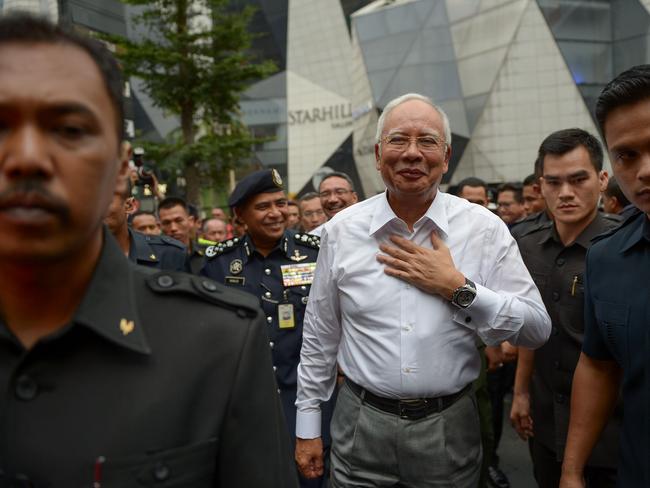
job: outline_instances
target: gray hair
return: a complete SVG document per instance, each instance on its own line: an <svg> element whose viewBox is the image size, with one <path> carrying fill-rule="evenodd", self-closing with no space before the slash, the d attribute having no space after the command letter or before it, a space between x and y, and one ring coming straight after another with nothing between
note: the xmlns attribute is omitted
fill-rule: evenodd
<svg viewBox="0 0 650 488"><path fill-rule="evenodd" d="M379 146L380 154L381 152L381 137L383 132L385 120L389 113L395 108L401 104L411 100L419 100L433 107L440 114L443 124L443 129L445 142L448 146L451 145L451 138L452 140L450 125L448 117L442 108L433 103L433 102L430 98L420 94L414 93L408 93L390 101L385 107L379 118L377 125L376 138L376 142Z"/></svg>

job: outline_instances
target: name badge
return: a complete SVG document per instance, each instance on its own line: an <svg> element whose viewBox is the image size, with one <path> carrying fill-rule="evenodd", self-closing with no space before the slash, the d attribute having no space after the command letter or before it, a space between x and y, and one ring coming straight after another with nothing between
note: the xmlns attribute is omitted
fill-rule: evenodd
<svg viewBox="0 0 650 488"><path fill-rule="evenodd" d="M294 308L292 304L283 303L278 305L278 320L280 329L291 329L295 328L295 321Z"/></svg>
<svg viewBox="0 0 650 488"><path fill-rule="evenodd" d="M306 263L283 265L281 267L283 282L284 287L288 287L304 285L311 285L313 281L316 265L315 261L310 263Z"/></svg>
<svg viewBox="0 0 650 488"><path fill-rule="evenodd" d="M226 277L225 278L225 283L226 285L235 286L244 286L245 282L245 278L240 276L228 276Z"/></svg>

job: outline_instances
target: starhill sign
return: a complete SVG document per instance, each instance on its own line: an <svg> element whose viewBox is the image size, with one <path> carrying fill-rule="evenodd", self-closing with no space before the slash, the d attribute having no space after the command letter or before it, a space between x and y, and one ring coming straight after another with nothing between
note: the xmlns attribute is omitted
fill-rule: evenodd
<svg viewBox="0 0 650 488"><path fill-rule="evenodd" d="M288 125L298 125L309 124L317 122L324 122L328 121L332 123L332 128L339 128L352 125L352 109L351 104L340 104L288 111Z"/></svg>

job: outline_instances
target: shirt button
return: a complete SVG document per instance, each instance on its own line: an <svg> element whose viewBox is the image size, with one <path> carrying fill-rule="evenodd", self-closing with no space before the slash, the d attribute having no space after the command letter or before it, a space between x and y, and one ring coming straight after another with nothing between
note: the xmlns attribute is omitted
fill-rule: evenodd
<svg viewBox="0 0 650 488"><path fill-rule="evenodd" d="M554 292L553 291L552 296L553 301L559 301L560 297L560 294L558 292Z"/></svg>
<svg viewBox="0 0 650 488"><path fill-rule="evenodd" d="M465 316L465 320L464 318L465 323L470 323L472 320L471 316L467 316L466 318Z"/></svg>
<svg viewBox="0 0 650 488"><path fill-rule="evenodd" d="M274 347L274 342L272 341L268 343L270 344L269 345L272 350Z"/></svg>
<svg viewBox="0 0 650 488"><path fill-rule="evenodd" d="M37 396L38 390L38 386L34 380L27 375L22 375L16 380L15 389L15 393L17 398L24 401L28 401L32 400Z"/></svg>
<svg viewBox="0 0 650 488"><path fill-rule="evenodd" d="M158 462L154 467L153 474L154 478L158 481L164 481L168 479L170 475L170 469L167 465L162 462Z"/></svg>
<svg viewBox="0 0 650 488"><path fill-rule="evenodd" d="M270 275L271 274L271 270L268 268L267 267L264 271L264 272L266 275Z"/></svg>
<svg viewBox="0 0 650 488"><path fill-rule="evenodd" d="M267 316L266 321L267 319L267 323L271 324L273 320L272 316Z"/></svg>
<svg viewBox="0 0 650 488"><path fill-rule="evenodd" d="M278 387L277 392L279 394L281 394L281 391Z"/></svg>
<svg viewBox="0 0 650 488"><path fill-rule="evenodd" d="M402 370L406 373L410 373L411 371L411 369L407 367Z"/></svg>
<svg viewBox="0 0 650 488"><path fill-rule="evenodd" d="M267 298L271 298L272 295L270 291L268 291L264 293L264 296Z"/></svg>
<svg viewBox="0 0 650 488"><path fill-rule="evenodd" d="M301 289L303 290L306 290L307 288L307 287L303 285L302 287L301 285Z"/></svg>
<svg viewBox="0 0 650 488"><path fill-rule="evenodd" d="M556 263L558 267L562 267L565 263L565 259L561 258L558 258L556 261Z"/></svg>
<svg viewBox="0 0 650 488"><path fill-rule="evenodd" d="M277 371L277 367L275 366L273 366L273 371L276 372Z"/></svg>

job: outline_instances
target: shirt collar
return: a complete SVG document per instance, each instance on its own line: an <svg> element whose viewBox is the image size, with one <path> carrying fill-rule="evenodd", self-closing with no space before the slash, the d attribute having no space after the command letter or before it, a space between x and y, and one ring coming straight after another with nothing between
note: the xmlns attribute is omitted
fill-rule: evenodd
<svg viewBox="0 0 650 488"><path fill-rule="evenodd" d="M147 342L136 304L132 265L123 254L117 243L108 230L104 227L102 251L89 285L78 309L73 319L73 323L85 326L104 338L118 345L142 354L150 354L151 350Z"/></svg>
<svg viewBox="0 0 650 488"><path fill-rule="evenodd" d="M269 255L279 250L286 256L290 256L294 248L293 240L289 231L285 231L282 237L278 242ZM247 234L242 238L243 242L244 252L244 262L247 262L256 250L256 248L249 234Z"/></svg>
<svg viewBox="0 0 650 488"><path fill-rule="evenodd" d="M624 253L645 238L650 243L650 221L646 213L640 212L633 222L630 224L632 227L625 238L622 246L620 252Z"/></svg>
<svg viewBox="0 0 650 488"><path fill-rule="evenodd" d="M430 220L441 232L443 237L447 237L449 226L445 202L447 196L438 189L434 200L425 213L417 222L421 222L424 218ZM399 218L394 212L388 201L388 191L385 191L382 196L378 200L372 218L369 229L369 235L373 235L379 230L392 221Z"/></svg>

